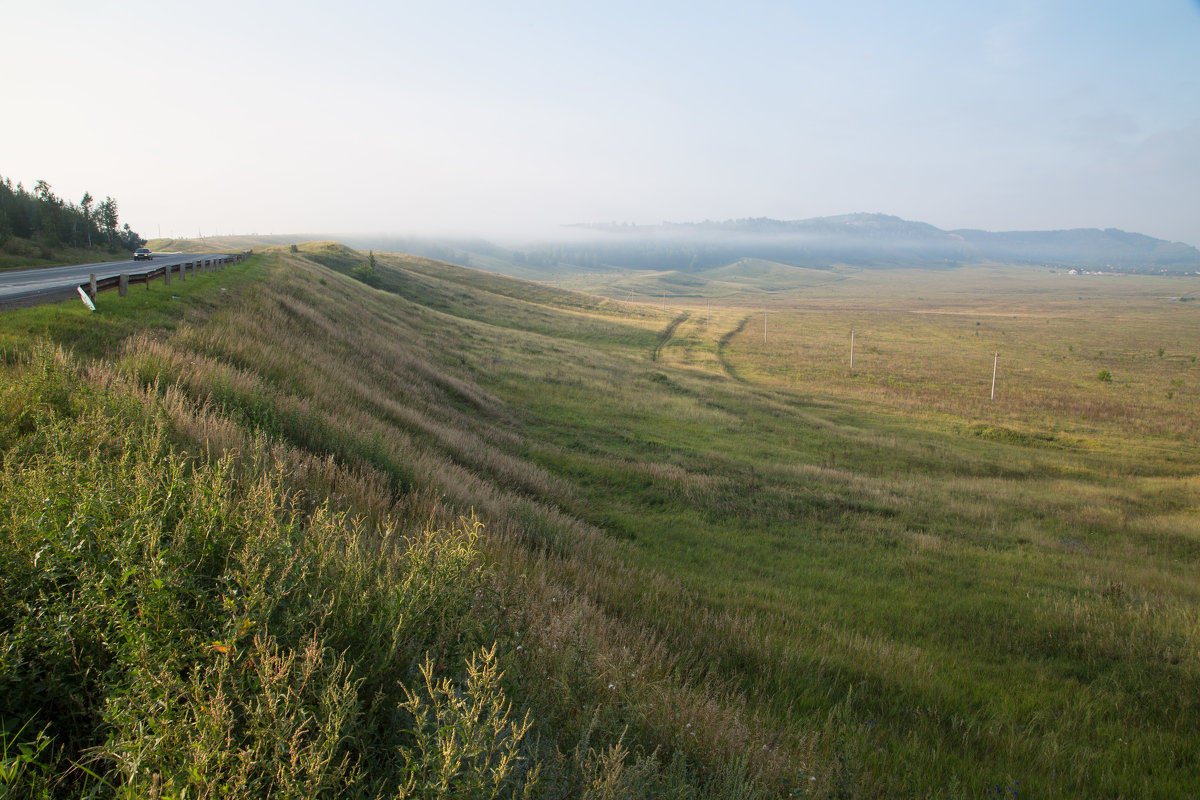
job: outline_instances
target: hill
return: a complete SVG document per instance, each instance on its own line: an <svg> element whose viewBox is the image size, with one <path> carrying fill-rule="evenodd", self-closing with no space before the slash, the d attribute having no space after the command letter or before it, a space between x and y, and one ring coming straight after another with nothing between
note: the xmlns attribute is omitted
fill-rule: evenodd
<svg viewBox="0 0 1200 800"><path fill-rule="evenodd" d="M705 659L674 656L663 638L608 603L608 596L671 598L685 616L701 613L680 583L625 562L620 544L577 513L585 498L524 449L528 412L480 382L476 366L514 377L542 370L548 354L621 363L654 347L662 314L416 258L389 256L376 267L402 297L346 276L370 259L332 242L266 252L237 267L122 297L104 294L90 317L71 304L15 312L0 319L6 376L0 391L0 555L0 714L5 760L5 787L30 796L206 793L228 796L544 796L775 796L785 790L795 741L708 673Z"/></svg>
<svg viewBox="0 0 1200 800"><path fill-rule="evenodd" d="M121 251L125 258L145 242L126 222L121 226L117 201L110 196L99 202L86 190L78 204L58 196L46 181L38 179L32 192L19 182L14 186L11 178L0 176L0 269L8 269L84 263L109 260Z"/></svg>
<svg viewBox="0 0 1200 800"><path fill-rule="evenodd" d="M129 251L106 247L73 247L61 245L52 246L11 235L0 247L0 271L17 270L108 261L128 260L132 255Z"/></svg>
<svg viewBox="0 0 1200 800"><path fill-rule="evenodd" d="M944 231L930 225L883 214L852 214L793 221L780 221L767 218L654 226L577 226L580 230L597 231L628 241L675 241L717 251L733 249L745 256L768 258L796 264L843 263L864 266L913 265L939 266L986 262L1064 266L1148 273L1200 271L1200 251L1190 246L1114 229L1086 229L1016 232L990 232L975 230Z"/></svg>
<svg viewBox="0 0 1200 800"><path fill-rule="evenodd" d="M275 246L284 246L304 241L312 237L293 235L281 235L253 236L214 236L192 239L155 238L148 241L146 246L157 252L180 252L184 253L221 252L239 252L249 249L258 249Z"/></svg>
<svg viewBox="0 0 1200 800"><path fill-rule="evenodd" d="M959 230L953 232L990 260L1000 262L1047 264L1125 272L1162 273L1196 272L1200 266L1200 251L1186 244L1168 242L1143 235L1110 228L1106 229L1077 229L1062 231L1038 231L995 233L973 230Z"/></svg>
<svg viewBox="0 0 1200 800"><path fill-rule="evenodd" d="M1187 796L1199 780L1200 721L1200 655L1195 626L1200 408L1196 279L1087 279L1018 270L886 271L796 270L811 279L778 296L770 314L739 304L627 303L408 255L361 252L332 241L273 248L234 268L101 300L95 316L73 303L0 316L0 520L0 709L5 747L30 794L291 796L475 796L596 797ZM786 266L758 260L712 276L734 285L739 269L769 286ZM857 333L854 369L845 364L851 329ZM999 392L987 393L998 360Z"/></svg>
<svg viewBox="0 0 1200 800"><path fill-rule="evenodd" d="M697 273L726 267L749 258L817 270L837 267L946 269L975 264L1001 264L1146 274L1183 274L1200 272L1200 251L1193 247L1114 229L1093 229L1023 232L950 231L884 214L853 214L792 221L765 218L652 225L591 224L570 226L552 240L505 247L477 240L439 241L352 237L355 246L383 249L401 243L412 252L520 276L570 282L582 275L597 275L603 284L613 271L669 271Z"/></svg>

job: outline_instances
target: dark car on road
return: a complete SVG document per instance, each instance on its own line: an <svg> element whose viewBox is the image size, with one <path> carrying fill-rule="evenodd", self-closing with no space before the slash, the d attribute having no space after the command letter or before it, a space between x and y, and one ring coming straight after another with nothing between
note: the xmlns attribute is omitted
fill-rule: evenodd
<svg viewBox="0 0 1200 800"><path fill-rule="evenodd" d="M153 256L151 251L146 248L138 248L134 253L133 257L135 261L140 260L151 260Z"/></svg>

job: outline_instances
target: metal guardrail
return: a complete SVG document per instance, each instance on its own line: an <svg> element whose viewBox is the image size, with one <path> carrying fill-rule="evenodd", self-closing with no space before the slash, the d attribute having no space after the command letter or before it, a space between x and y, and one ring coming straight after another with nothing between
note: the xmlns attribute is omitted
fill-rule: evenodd
<svg viewBox="0 0 1200 800"><path fill-rule="evenodd" d="M221 271L226 265L240 263L252 254L253 250L246 250L237 255L203 258L171 265L166 265L141 273L126 273L99 279L92 273L88 282L78 285L77 290L90 310L96 310L92 303L100 292L117 288L121 297L126 296L130 283L144 283L149 290L150 281L162 278L167 286L171 284L173 274L177 274L177 280L185 281L190 273L192 277L204 272Z"/></svg>

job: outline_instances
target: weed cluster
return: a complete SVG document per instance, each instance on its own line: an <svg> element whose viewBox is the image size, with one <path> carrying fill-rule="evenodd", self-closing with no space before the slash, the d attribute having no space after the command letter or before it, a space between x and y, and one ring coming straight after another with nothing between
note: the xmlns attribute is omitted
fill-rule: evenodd
<svg viewBox="0 0 1200 800"><path fill-rule="evenodd" d="M487 641L489 606L496 597L492 573L480 562L474 523L402 537L390 526L369 527L324 505L302 512L280 474L266 465L238 466L229 455L211 463L188 457L169 445L165 419L111 394L94 391L74 375L63 356L41 353L5 390L0 430L4 459L0 480L3 635L0 668L7 751L41 748L41 757L10 767L8 789L24 784L31 793L108 793L221 796L376 796L408 784L415 763L440 757L418 748L416 705L433 670L446 676L429 701L450 715L468 713L448 700L461 674L472 688L473 656ZM492 651L485 652L489 700L503 704ZM528 770L508 762L504 774L518 781Z"/></svg>

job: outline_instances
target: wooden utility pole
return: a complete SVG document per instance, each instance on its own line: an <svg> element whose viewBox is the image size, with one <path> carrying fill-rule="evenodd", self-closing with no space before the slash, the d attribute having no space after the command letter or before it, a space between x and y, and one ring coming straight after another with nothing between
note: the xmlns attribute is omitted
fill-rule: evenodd
<svg viewBox="0 0 1200 800"><path fill-rule="evenodd" d="M991 400L994 400L995 394L995 389L996 379L998 360L998 351L994 356L994 361L992 382L991 391Z"/></svg>

